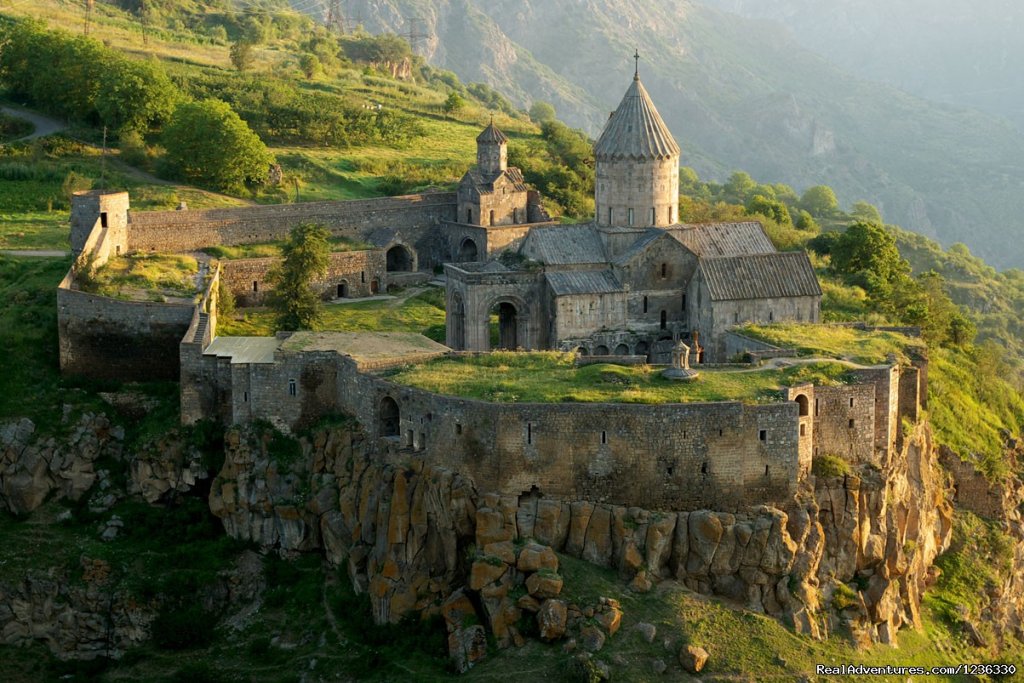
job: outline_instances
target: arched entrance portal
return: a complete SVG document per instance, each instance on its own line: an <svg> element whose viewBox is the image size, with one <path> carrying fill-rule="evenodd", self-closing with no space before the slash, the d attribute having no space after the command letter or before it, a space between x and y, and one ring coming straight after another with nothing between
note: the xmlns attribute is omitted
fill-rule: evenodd
<svg viewBox="0 0 1024 683"><path fill-rule="evenodd" d="M629 347L625 344L619 344L615 349L614 354L621 356L629 355Z"/></svg>
<svg viewBox="0 0 1024 683"><path fill-rule="evenodd" d="M518 336L518 310L514 304L507 302L502 302L497 304L491 309L490 340L492 348L507 350L515 350L521 345Z"/></svg>
<svg viewBox="0 0 1024 683"><path fill-rule="evenodd" d="M347 281L341 281L337 286L337 298L348 298L349 294L348 284Z"/></svg>
<svg viewBox="0 0 1024 683"><path fill-rule="evenodd" d="M452 298L450 309L450 345L453 350L465 350L465 307L461 295L456 292Z"/></svg>
<svg viewBox="0 0 1024 683"><path fill-rule="evenodd" d="M389 272L408 272L413 270L413 255L411 251L403 245L396 245L387 250L386 255L386 270Z"/></svg>
<svg viewBox="0 0 1024 683"><path fill-rule="evenodd" d="M478 260L478 248L474 240L466 237L461 243L458 255L458 262L474 262Z"/></svg>
<svg viewBox="0 0 1024 683"><path fill-rule="evenodd" d="M400 436L400 413L398 403L392 398L388 396L382 399L379 410L379 433L381 437L395 437Z"/></svg>

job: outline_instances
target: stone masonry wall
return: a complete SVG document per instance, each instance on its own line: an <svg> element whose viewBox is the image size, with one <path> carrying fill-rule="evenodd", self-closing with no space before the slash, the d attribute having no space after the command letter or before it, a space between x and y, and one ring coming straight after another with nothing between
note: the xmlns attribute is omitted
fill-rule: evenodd
<svg viewBox="0 0 1024 683"><path fill-rule="evenodd" d="M311 284L325 299L339 298L339 284L344 283L347 289L346 298L357 298L371 296L373 283L376 279L378 292L387 291L387 278L385 254L382 250L362 250L347 252L334 252L330 255L327 275ZM280 262L280 258L263 258L222 260L222 278L241 305L260 305L272 288L266 277L273 266Z"/></svg>
<svg viewBox="0 0 1024 683"><path fill-rule="evenodd" d="M328 227L334 235L364 240L374 230L382 228L420 230L455 218L455 193L432 193L420 195L339 202L315 202L222 209L146 212L132 214L129 225L129 247L134 251L174 252L187 251L217 244L226 245L274 241L284 238L292 227L303 222L318 222Z"/></svg>
<svg viewBox="0 0 1024 683"><path fill-rule="evenodd" d="M192 304L182 304L124 301L70 289L70 272L57 292L60 363L62 372L100 379L112 379L124 381L175 380L179 378L178 347L192 319L193 308Z"/></svg>

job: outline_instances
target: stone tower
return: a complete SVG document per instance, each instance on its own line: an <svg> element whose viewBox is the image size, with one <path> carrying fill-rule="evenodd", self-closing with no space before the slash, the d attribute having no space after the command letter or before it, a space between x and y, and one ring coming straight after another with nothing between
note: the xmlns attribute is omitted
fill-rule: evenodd
<svg viewBox="0 0 1024 683"><path fill-rule="evenodd" d="M680 149L636 74L620 105L611 115L595 147L596 175L595 200L597 225L604 226L664 227L678 222L678 190Z"/></svg>
<svg viewBox="0 0 1024 683"><path fill-rule="evenodd" d="M494 125L493 121L485 128L477 138L477 165L481 174L487 177L496 176L507 169L507 146L508 138Z"/></svg>

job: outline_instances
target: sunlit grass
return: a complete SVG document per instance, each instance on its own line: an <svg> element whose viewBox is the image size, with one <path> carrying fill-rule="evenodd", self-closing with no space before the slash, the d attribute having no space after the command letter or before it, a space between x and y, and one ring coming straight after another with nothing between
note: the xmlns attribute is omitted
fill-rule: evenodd
<svg viewBox="0 0 1024 683"><path fill-rule="evenodd" d="M738 400L749 402L770 402L781 398L781 387L809 382L835 384L840 382L848 369L841 365L830 363L800 365L780 370L704 369L696 381L680 382L664 378L659 370L644 366L618 366L603 363L576 368L573 354L557 352L495 352L487 355L444 358L403 369L389 377L394 381L434 392L496 402L527 402L536 403L577 402L672 403Z"/></svg>
<svg viewBox="0 0 1024 683"><path fill-rule="evenodd" d="M183 255L152 254L113 258L96 270L92 277L89 289L104 296L119 298L144 298L148 300L159 301L167 297L193 296L197 292L196 277L199 268L195 258Z"/></svg>
<svg viewBox="0 0 1024 683"><path fill-rule="evenodd" d="M884 364L892 353L898 361L908 362L907 349L924 347L923 341L896 332L859 330L851 327L793 323L762 326L750 325L742 328L741 333L783 348L795 348L801 355L835 358L863 364Z"/></svg>

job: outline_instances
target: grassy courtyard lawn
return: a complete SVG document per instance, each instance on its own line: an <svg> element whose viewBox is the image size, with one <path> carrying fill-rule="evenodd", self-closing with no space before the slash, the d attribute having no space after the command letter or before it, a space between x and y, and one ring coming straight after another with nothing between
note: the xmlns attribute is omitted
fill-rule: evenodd
<svg viewBox="0 0 1024 683"><path fill-rule="evenodd" d="M433 340L443 343L445 336L444 292L435 287L420 292L391 299L325 305L323 325L319 329L323 331L334 331L411 332L420 333ZM233 318L219 318L217 333L222 336L269 336L275 333L274 311L268 308L248 308L238 310Z"/></svg>
<svg viewBox="0 0 1024 683"><path fill-rule="evenodd" d="M672 403L735 400L753 403L780 400L779 388L811 381L821 384L841 383L848 368L834 362L799 365L779 370L738 370L728 369L702 370L696 382L677 382L663 378L658 370L645 366L628 367L604 364L574 367L574 354L555 352L495 352L487 355L446 358L402 369L389 375L392 381L439 393L495 402L521 402L540 403L575 402Z"/></svg>
<svg viewBox="0 0 1024 683"><path fill-rule="evenodd" d="M202 251L216 258L224 260L242 259L268 257L281 257L282 241L271 242L236 245L232 246L218 245L205 248ZM344 252L364 250L373 248L371 244L341 237L335 237L330 240L332 252Z"/></svg>
<svg viewBox="0 0 1024 683"><path fill-rule="evenodd" d="M154 254L115 258L111 259L87 279L79 278L79 285L83 290L114 298L157 301L163 301L169 298L193 298L197 292L196 276L199 266L193 256Z"/></svg>
<svg viewBox="0 0 1024 683"><path fill-rule="evenodd" d="M899 361L907 362L907 349L924 346L924 341L893 332L859 330L847 327L806 324L778 324L767 326L748 325L741 330L742 334L783 348L795 348L801 355L839 358L862 364L880 364L886 362L888 354L895 354Z"/></svg>

